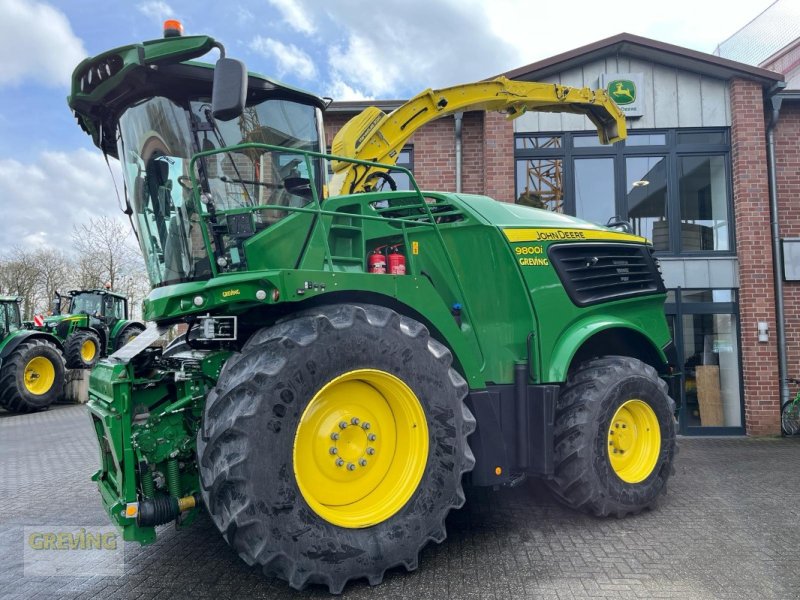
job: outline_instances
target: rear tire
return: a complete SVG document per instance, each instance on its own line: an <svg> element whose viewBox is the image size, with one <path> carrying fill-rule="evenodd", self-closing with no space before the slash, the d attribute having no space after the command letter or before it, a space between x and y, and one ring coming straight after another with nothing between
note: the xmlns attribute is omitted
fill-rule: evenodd
<svg viewBox="0 0 800 600"><path fill-rule="evenodd" d="M137 324L133 324L126 327L116 338L115 351L120 349L129 343L146 329L142 326Z"/></svg>
<svg viewBox="0 0 800 600"><path fill-rule="evenodd" d="M0 405L11 412L28 413L46 409L62 395L65 378L64 360L59 351L53 344L41 339L35 339L20 343L3 362L0 372Z"/></svg>
<svg viewBox="0 0 800 600"><path fill-rule="evenodd" d="M599 516L636 514L652 505L663 491L672 472L675 452L674 402L667 394L667 386L652 367L636 359L619 356L607 356L582 363L569 377L558 398L555 431L555 478L548 483L558 499L572 508Z"/></svg>
<svg viewBox="0 0 800 600"><path fill-rule="evenodd" d="M452 356L446 348L431 338L423 325L380 306L336 305L305 312L257 333L224 366L215 389L209 394L197 443L198 460L204 504L224 537L247 563L260 565L265 574L287 580L292 588L301 589L308 584L323 584L333 593L340 593L350 579L366 578L372 586L381 582L387 569L400 565L411 571L417 567L419 551L430 541L439 543L446 538L444 520L451 509L463 506L462 474L471 470L475 462L466 439L476 425L464 402L468 385L451 366ZM350 484L362 486L383 463L390 465L386 474L360 498L327 503L329 488L348 494ZM403 409L405 401L415 416L407 422L391 411L366 427L364 421L376 417L383 402ZM394 475L419 467L417 484L405 485L406 477ZM391 387L396 380L413 393L395 397ZM386 484L400 488L399 496L377 494ZM364 441L378 432L377 451ZM363 442L361 459L352 455L352 448ZM352 405L363 418L347 420ZM411 452L400 451L402 440L408 438ZM343 514L364 505L365 513ZM424 458L413 452L425 446ZM332 465L344 457L339 471ZM394 432L397 446L388 444ZM340 444L339 454L328 450Z"/></svg>
<svg viewBox="0 0 800 600"><path fill-rule="evenodd" d="M790 401L783 406L781 417L781 428L784 435L789 436L796 435L800 430L800 402Z"/></svg>
<svg viewBox="0 0 800 600"><path fill-rule="evenodd" d="M65 355L67 368L74 369L90 369L97 363L101 356L101 344L99 336L94 332L87 330L77 330L65 341Z"/></svg>

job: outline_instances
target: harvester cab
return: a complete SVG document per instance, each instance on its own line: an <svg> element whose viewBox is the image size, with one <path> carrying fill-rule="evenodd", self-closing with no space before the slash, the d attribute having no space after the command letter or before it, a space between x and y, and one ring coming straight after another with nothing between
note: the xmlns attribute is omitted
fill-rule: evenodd
<svg viewBox="0 0 800 600"><path fill-rule="evenodd" d="M387 116L372 110L348 123L334 142L339 156L324 155L323 99L245 70L241 64L224 58L216 68L192 60L222 46L208 36L179 36L174 26L166 37L116 49L84 61L75 69L69 105L101 151L121 162L132 219L153 289L143 305L144 317L155 323L133 344L97 363L91 374L89 407L101 449L101 467L94 477L109 515L128 539L149 544L164 523L189 524L201 505L242 558L298 588L317 582L338 593L351 578L379 584L387 567L417 568L419 551L429 540L443 541L445 515L465 502L461 481L487 486L513 485L528 476L542 477L565 504L599 516L635 514L657 501L671 472L674 449L673 404L659 375L668 374L671 339L663 311L665 289L650 245L644 238L558 214L473 195L420 190L407 169L412 191L376 191L375 179L385 179L404 140L427 121L456 109L501 109L512 117L527 109L584 114L596 125L603 144L625 138L625 117L603 91L503 80L426 92ZM165 348L149 345L176 323L189 330ZM328 163L337 175L327 182Z"/></svg>
<svg viewBox="0 0 800 600"><path fill-rule="evenodd" d="M144 330L143 324L128 319L128 299L124 296L102 288L91 290L73 290L68 293L69 306L66 313L62 314L63 298L60 294L56 294L53 304L53 315L44 318L39 329L50 332L60 340L63 345L68 368L81 369L91 368L101 357L122 347Z"/></svg>
<svg viewBox="0 0 800 600"><path fill-rule="evenodd" d="M0 296L0 405L8 411L21 413L32 412L45 409L61 396L64 385L65 368L60 341L53 335L27 328L21 319L20 298L12 296Z"/></svg>

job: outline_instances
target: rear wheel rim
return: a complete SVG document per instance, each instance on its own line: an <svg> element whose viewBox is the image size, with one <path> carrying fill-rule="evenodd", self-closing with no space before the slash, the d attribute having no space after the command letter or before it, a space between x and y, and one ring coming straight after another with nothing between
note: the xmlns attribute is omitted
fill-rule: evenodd
<svg viewBox="0 0 800 600"><path fill-rule="evenodd" d="M619 406L613 416L608 431L608 455L611 466L616 475L623 481L631 484L640 483L649 477L657 464L661 448L661 434L658 418L650 404L638 399L631 399Z"/></svg>
<svg viewBox="0 0 800 600"><path fill-rule="evenodd" d="M788 435L795 435L800 429L800 405L795 402L791 402L784 407L782 415L782 424L784 432Z"/></svg>
<svg viewBox="0 0 800 600"><path fill-rule="evenodd" d="M26 390L33 395L42 395L48 392L52 387L55 380L55 368L52 362L47 358L42 356L38 356L31 359L26 365L24 371L24 385Z"/></svg>
<svg viewBox="0 0 800 600"><path fill-rule="evenodd" d="M95 357L97 353L97 348L95 342L91 339L87 339L82 342L80 349L80 354L83 361L88 363L92 361Z"/></svg>
<svg viewBox="0 0 800 600"><path fill-rule="evenodd" d="M348 372L331 380L312 399L304 411L296 431L293 450L293 463L296 480L303 497L315 513L332 524L348 528L364 528L383 522L395 514L407 503L419 485L425 470L429 448L428 431L424 410L415 393L399 378L387 372L373 369L361 369Z"/></svg>

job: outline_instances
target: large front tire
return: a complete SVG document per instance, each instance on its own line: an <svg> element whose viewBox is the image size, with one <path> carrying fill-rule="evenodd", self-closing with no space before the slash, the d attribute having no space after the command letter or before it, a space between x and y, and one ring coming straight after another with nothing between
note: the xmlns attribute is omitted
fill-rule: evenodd
<svg viewBox="0 0 800 600"><path fill-rule="evenodd" d="M92 331L86 330L77 330L67 338L64 347L64 351L67 367L71 369L90 369L97 363L101 356L101 344L99 336Z"/></svg>
<svg viewBox="0 0 800 600"><path fill-rule="evenodd" d="M570 507L599 516L635 514L652 505L663 491L672 472L675 451L674 402L667 394L667 386L652 367L636 359L619 356L607 356L583 362L570 376L560 394L557 406L555 433L555 478L548 483L558 499Z"/></svg>
<svg viewBox="0 0 800 600"><path fill-rule="evenodd" d="M466 439L476 424L463 402L467 392L466 381L451 368L452 355L421 324L380 306L335 305L306 312L253 335L241 352L227 361L215 389L209 395L197 444L203 498L211 517L230 545L249 564L259 564L266 575L282 578L297 590L311 583L326 585L331 592L339 594L350 579L366 578L370 584L380 584L387 569L397 566L415 570L420 550L430 541L441 542L446 538L444 520L450 510L464 505L461 477L475 464Z"/></svg>
<svg viewBox="0 0 800 600"><path fill-rule="evenodd" d="M10 412L29 413L46 409L62 395L65 381L65 372L64 361L59 351L53 344L41 339L35 339L20 343L3 362L0 372L0 404Z"/></svg>

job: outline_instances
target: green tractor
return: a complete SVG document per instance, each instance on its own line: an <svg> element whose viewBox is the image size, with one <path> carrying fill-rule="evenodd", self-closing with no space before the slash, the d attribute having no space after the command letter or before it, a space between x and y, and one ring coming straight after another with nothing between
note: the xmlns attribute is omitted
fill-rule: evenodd
<svg viewBox="0 0 800 600"><path fill-rule="evenodd" d="M635 514L657 503L672 472L675 443L673 408L665 383L674 351L663 309L665 290L652 247L645 239L558 214L466 194L420 191L406 169L413 191L362 191L366 181L391 182L390 165L324 154L323 99L245 70L240 62L223 57L213 66L192 61L221 45L208 36L181 36L174 29L169 37L115 49L83 61L74 72L69 105L97 147L122 163L131 214L153 288L143 307L148 329L92 369L88 405L99 442L101 467L93 476L110 519L121 528L125 540L152 543L161 524L190 525L202 507L241 559L297 588L320 583L336 594L353 578L378 584L390 567L416 568L422 547L446 539L445 516L465 502L463 486L513 486L527 477L541 478L567 506L599 516ZM625 116L599 92L536 84L557 98L538 109L585 114L597 124L602 142L623 137ZM337 174L351 168L349 193L328 193L328 160ZM447 99L430 90L431 106L390 122L400 125L448 105ZM186 326L186 333L165 347L157 343L174 325ZM381 116L365 125L373 132ZM370 136L357 134L355 147Z"/></svg>
<svg viewBox="0 0 800 600"><path fill-rule="evenodd" d="M65 379L65 369L61 343L54 335L26 328L21 320L20 309L20 298L0 295L0 406L11 412L26 413L46 409L62 395Z"/></svg>
<svg viewBox="0 0 800 600"><path fill-rule="evenodd" d="M53 315L44 317L36 329L51 333L60 340L63 345L67 368L72 369L91 369L101 357L117 350L133 339L145 329L143 324L128 319L128 302L125 296L106 290L70 290L68 313L62 315L62 296L57 293L53 303Z"/></svg>

